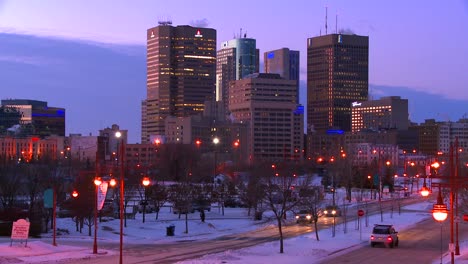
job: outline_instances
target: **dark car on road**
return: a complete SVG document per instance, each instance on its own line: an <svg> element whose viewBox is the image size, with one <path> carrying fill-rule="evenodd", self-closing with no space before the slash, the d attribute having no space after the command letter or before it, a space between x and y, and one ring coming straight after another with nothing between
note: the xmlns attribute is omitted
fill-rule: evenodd
<svg viewBox="0 0 468 264"><path fill-rule="evenodd" d="M306 210L302 209L304 210L299 210L299 212L295 215L296 223L312 223L313 221L313 219L312 214L310 210Z"/></svg>
<svg viewBox="0 0 468 264"><path fill-rule="evenodd" d="M192 208L196 211L206 211L210 212L211 210L211 204L210 200L209 200L199 199L201 200L197 200L193 201L192 206Z"/></svg>
<svg viewBox="0 0 468 264"><path fill-rule="evenodd" d="M323 215L327 217L333 217L333 216L337 217L341 216L341 211L339 207L335 205L329 205L328 207L327 205L323 211Z"/></svg>

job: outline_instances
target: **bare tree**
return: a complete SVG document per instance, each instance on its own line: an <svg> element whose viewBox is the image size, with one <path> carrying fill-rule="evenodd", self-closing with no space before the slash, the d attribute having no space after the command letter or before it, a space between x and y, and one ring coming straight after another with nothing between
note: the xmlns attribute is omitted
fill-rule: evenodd
<svg viewBox="0 0 468 264"><path fill-rule="evenodd" d="M160 180L172 180L177 182L182 181L186 181L193 168L197 156L195 151L191 145L185 144L165 144L160 147L161 160L160 163Z"/></svg>
<svg viewBox="0 0 468 264"><path fill-rule="evenodd" d="M185 214L185 233L188 233L188 213L195 212L192 206L194 195L194 188L190 185L185 182L183 183L177 184L170 186L169 196L169 200L173 203L173 210L176 210L180 218L182 214Z"/></svg>
<svg viewBox="0 0 468 264"><path fill-rule="evenodd" d="M324 197L323 188L320 186L313 186L309 184L303 184L298 188L300 200L298 207L306 209L311 213L314 223L314 228L316 236L316 240L319 241L319 236L317 222L318 224L318 219L320 215L321 207Z"/></svg>
<svg viewBox="0 0 468 264"><path fill-rule="evenodd" d="M14 161L6 160L0 167L0 200L2 204L4 209L9 209L13 208L17 199L18 195L20 191L19 187L21 182L21 174L17 165Z"/></svg>
<svg viewBox="0 0 468 264"><path fill-rule="evenodd" d="M154 203L156 214L156 218L154 219L158 220L159 213L160 209L165 203L168 199L168 193L166 189L163 185L157 184L153 185L148 188L148 198Z"/></svg>
<svg viewBox="0 0 468 264"><path fill-rule="evenodd" d="M266 171L271 172L268 168L265 168L265 164L257 164L251 168L250 176L246 185L241 185L240 196L241 201L247 205L248 209L248 215L250 215L251 209L254 209L255 220L261 220L261 216L264 210L262 202L265 196L265 184L263 178Z"/></svg>
<svg viewBox="0 0 468 264"><path fill-rule="evenodd" d="M77 179L74 185L75 190L78 192L78 197L74 198L69 198L73 200L71 200L71 205L72 215L75 217L77 224L80 223L80 231L84 222L88 227L88 233L90 237L92 235L91 228L94 224L94 220L93 222L96 195L95 186L93 182L94 176L94 172L89 172L87 173L81 173Z"/></svg>
<svg viewBox="0 0 468 264"><path fill-rule="evenodd" d="M266 170L264 179L265 187L265 195L264 200L273 213L276 220L280 239L280 253L284 253L284 241L282 225L288 211L290 211L302 201L297 196L293 195L293 191L294 187L297 183L297 168L292 164L285 163L279 164L272 164L270 167L270 171Z"/></svg>

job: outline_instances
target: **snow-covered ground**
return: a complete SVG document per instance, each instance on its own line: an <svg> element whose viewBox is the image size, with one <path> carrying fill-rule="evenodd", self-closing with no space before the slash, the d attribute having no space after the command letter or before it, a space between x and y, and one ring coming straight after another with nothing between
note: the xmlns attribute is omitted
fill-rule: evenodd
<svg viewBox="0 0 468 264"><path fill-rule="evenodd" d="M374 223L381 223L380 215L369 216L367 228L363 217L361 232L355 228L355 221L348 222L346 235L343 224L337 225L335 238L331 234L331 230L323 230L319 231L320 241L316 241L315 233L310 233L293 238L285 240L285 254L278 254L280 243L276 241L238 250L230 250L219 254L209 255L197 259L181 262L181 264L222 263L313 263L332 252L361 245L367 241ZM179 220L177 215L172 214L169 208L163 208L156 222L154 213L146 215L146 223L142 223L142 214L137 214L135 219L127 219L127 226L124 230L124 244L153 243L162 243L184 239L202 238L206 239L228 234L238 233L270 225L267 214L263 221L254 221L247 213L246 209L236 208L226 208L224 216L217 207L213 207L211 212L207 212L205 224L201 222L198 213L189 214L188 233L185 233L185 222L183 218ZM99 248L97 255L92 254L93 236L89 237L87 228L83 229L83 233L76 232L75 224L68 218L58 218L57 225L60 235L56 236L58 246L52 246L51 232L38 239L30 239L26 245L15 240L11 247L9 238L0 238L0 263L48 263L64 259L75 260L86 258L99 258L100 256L119 253ZM430 211L433 201L412 205L405 208L417 210L409 212L403 211L401 215L396 212L384 214L384 222L394 224L398 231L403 230L418 222L431 217ZM113 243L119 243L119 219L99 223L98 244ZM166 236L166 227L172 224L175 226L175 236ZM460 259L468 253L464 249L468 246L461 244L462 256L457 257L457 263L467 263Z"/></svg>

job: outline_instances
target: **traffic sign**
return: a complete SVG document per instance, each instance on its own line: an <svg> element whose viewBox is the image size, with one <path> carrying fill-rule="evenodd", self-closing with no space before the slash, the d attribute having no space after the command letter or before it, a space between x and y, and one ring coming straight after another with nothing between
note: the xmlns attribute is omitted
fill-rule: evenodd
<svg viewBox="0 0 468 264"><path fill-rule="evenodd" d="M360 211L359 209L357 213L359 217L364 216L364 210L360 209Z"/></svg>
<svg viewBox="0 0 468 264"><path fill-rule="evenodd" d="M51 188L44 190L43 198L44 204L44 208L52 208L53 206L53 190Z"/></svg>

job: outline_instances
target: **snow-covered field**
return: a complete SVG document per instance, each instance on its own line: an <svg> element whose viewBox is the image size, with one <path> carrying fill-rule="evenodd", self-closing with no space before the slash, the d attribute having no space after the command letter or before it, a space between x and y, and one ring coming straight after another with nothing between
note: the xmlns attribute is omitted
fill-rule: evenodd
<svg viewBox="0 0 468 264"><path fill-rule="evenodd" d="M277 254L279 250L279 242L271 242L253 247L236 250L231 250L218 254L204 256L203 258L180 262L184 264L217 263L227 262L232 263L312 263L333 252L344 249L360 246L366 243L374 223L381 223L379 215L369 216L369 223L367 228L363 222L361 232L355 228L355 221L348 222L346 235L342 224L337 225L335 238L331 234L331 230L323 230L319 231L320 241L316 241L314 232L285 240L285 254ZM206 221L202 223L198 213L189 214L188 233L185 233L185 222L183 218L179 219L177 215L172 214L169 208L163 208L157 221L154 213L146 215L146 223L142 223L142 214L137 214L135 219L127 219L127 226L124 230L124 244L153 243L162 243L175 240L199 238L213 238L223 235L243 232L273 224L268 220L269 214L265 215L263 221L254 221L252 216L247 216L247 209L237 208L226 208L224 217L218 207L212 207L212 211L206 213ZM99 248L99 254L92 255L93 236L89 237L87 228L83 229L83 233L76 232L75 224L68 218L59 218L56 224L61 233L57 238L57 247L51 245L52 239L51 233L46 234L40 239L30 239L26 245L15 241L10 248L10 238L0 238L0 263L48 263L65 259L76 260L84 258L98 258L103 255L119 253ZM430 210L434 201L430 201L405 207L417 211L397 213L398 212L384 214L384 221L393 223L397 230L403 230L418 222L431 217ZM98 243L119 243L119 219L99 223ZM166 228L170 225L175 225L175 236L166 236ZM462 246L462 255L458 257L457 263L465 263L460 259L468 253L463 251L466 246ZM63 231L68 229L68 234ZM270 257L274 254L274 258Z"/></svg>

